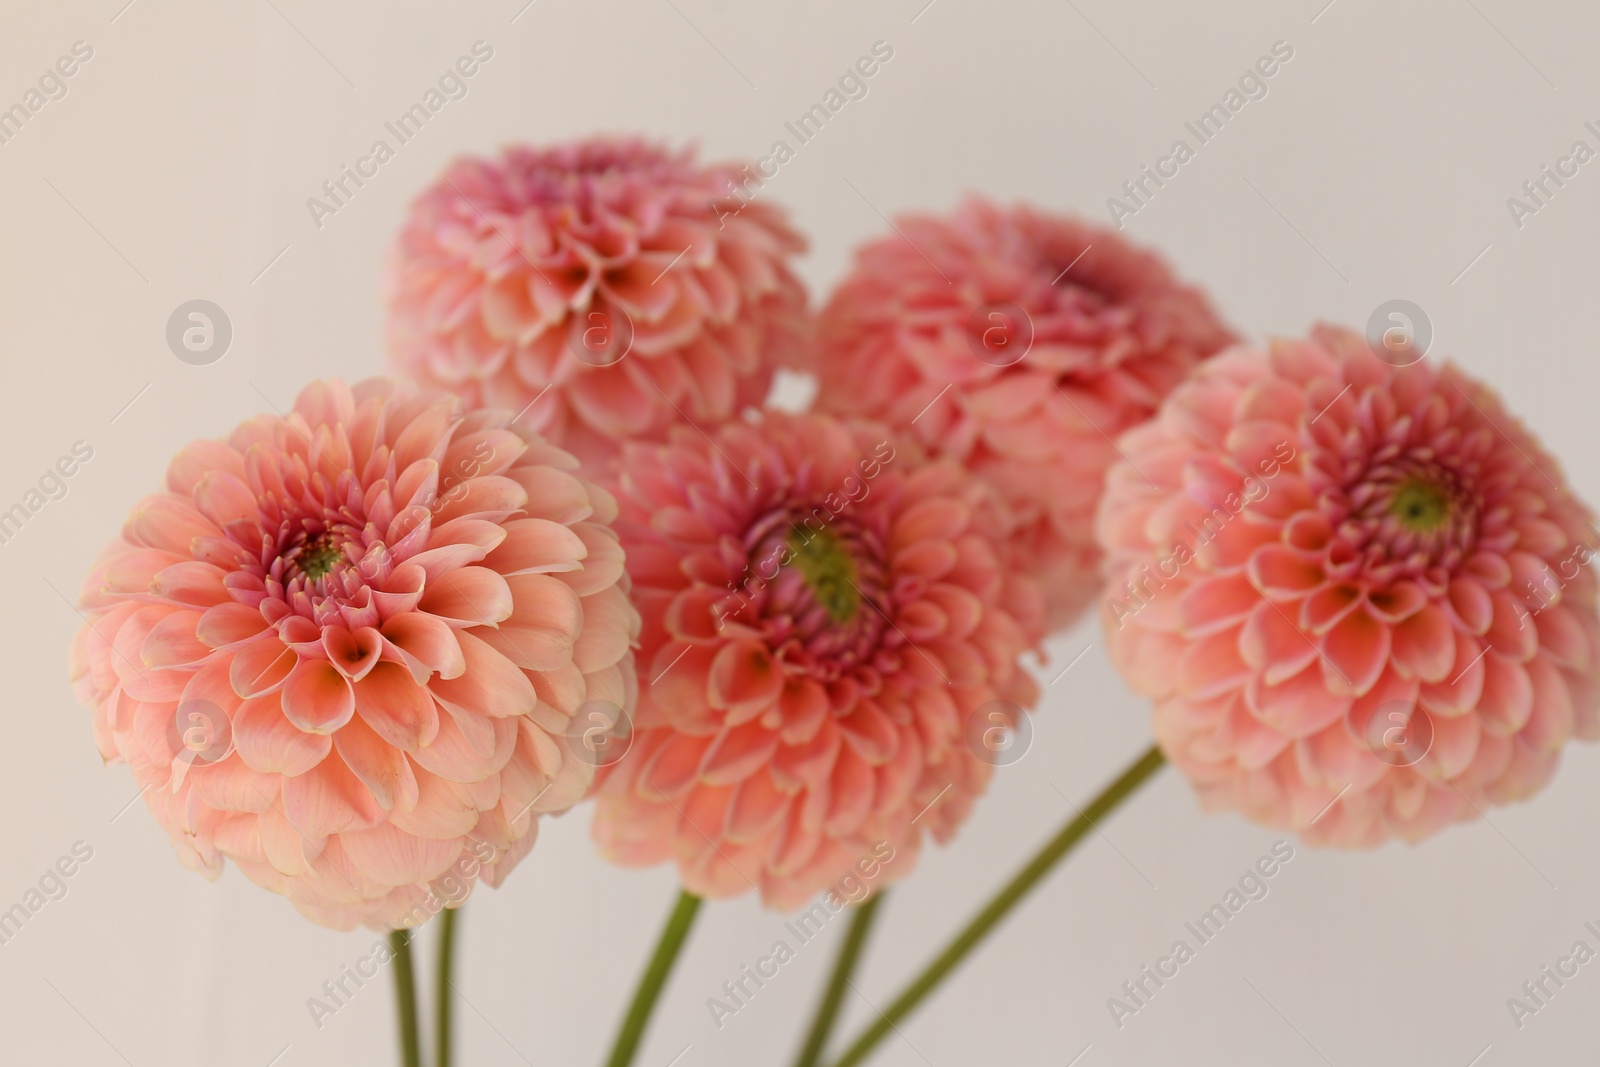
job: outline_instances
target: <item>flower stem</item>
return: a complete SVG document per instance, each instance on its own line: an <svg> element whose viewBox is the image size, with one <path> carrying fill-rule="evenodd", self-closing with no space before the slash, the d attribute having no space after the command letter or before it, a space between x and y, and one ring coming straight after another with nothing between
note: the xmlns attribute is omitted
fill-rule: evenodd
<svg viewBox="0 0 1600 1067"><path fill-rule="evenodd" d="M624 1019L607 1063L609 1067L630 1067L654 1007L694 921L702 899L686 891L681 891L675 906L660 936L654 953L638 985L632 1002Z"/></svg>
<svg viewBox="0 0 1600 1067"><path fill-rule="evenodd" d="M852 1067L863 1062L877 1044L925 999L983 940L1022 899L1094 826L1097 819L1104 817L1148 780L1165 762L1159 747L1152 746L1037 852L944 948L911 984L906 987L832 1066Z"/></svg>
<svg viewBox="0 0 1600 1067"><path fill-rule="evenodd" d="M438 947L435 1032L436 1040L435 1067L451 1067L452 1057L454 988L452 978L456 930L459 908L446 908L443 913Z"/></svg>
<svg viewBox="0 0 1600 1067"><path fill-rule="evenodd" d="M880 892L854 908L851 924L816 1012L804 1045L795 1063L795 1067L816 1067L824 1050L842 1001L844 992L861 954L884 893Z"/></svg>
<svg viewBox="0 0 1600 1067"><path fill-rule="evenodd" d="M402 1067L420 1067L421 1063L415 984L410 947L412 930L392 930L389 934L389 944L392 957L399 1025Z"/></svg>

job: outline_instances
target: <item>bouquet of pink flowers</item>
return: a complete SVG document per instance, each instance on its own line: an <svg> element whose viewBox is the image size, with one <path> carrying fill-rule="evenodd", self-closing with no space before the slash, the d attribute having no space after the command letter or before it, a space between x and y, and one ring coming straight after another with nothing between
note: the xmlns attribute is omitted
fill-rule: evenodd
<svg viewBox="0 0 1600 1067"><path fill-rule="evenodd" d="M324 927L386 930L405 1067L423 1063L410 938L430 920L443 926L433 1064L450 1067L453 925L477 882L498 887L535 845L539 819L593 800L596 849L619 865L673 864L683 889L623 1018L608 1064L629 1065L702 901L755 892L768 907L794 912L818 896L853 919L795 1064L861 1064L1099 820L1170 761L1206 803L1326 846L1418 840L1544 787L1569 739L1600 737L1600 619L1589 558L1600 536L1555 462L1486 385L1400 341L1317 325L1305 337L1249 346L1155 254L1083 221L971 198L947 216L912 216L858 251L854 267L815 314L790 261L806 246L782 209L736 195L738 169L643 141L601 139L458 162L418 199L393 249L388 296L391 379L311 382L291 408L181 450L86 576L70 674L106 761L127 763L182 863L214 879L228 862ZM1153 745L1021 866L863 1033L829 1051L835 1017L887 887L913 874L923 845L953 839L1029 720L1042 641L1096 604L1115 666L1153 704ZM764 407L780 369L816 377L814 410L800 414Z"/></svg>

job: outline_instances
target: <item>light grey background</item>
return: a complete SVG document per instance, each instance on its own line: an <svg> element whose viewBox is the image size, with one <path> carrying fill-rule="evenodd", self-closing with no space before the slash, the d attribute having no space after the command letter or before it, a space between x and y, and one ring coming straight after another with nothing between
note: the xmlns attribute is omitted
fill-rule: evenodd
<svg viewBox="0 0 1600 1067"><path fill-rule="evenodd" d="M612 130L698 140L709 157L758 156L880 38L895 57L762 194L788 203L815 244L802 269L819 295L842 273L851 245L886 229L879 212L947 208L968 188L1106 219L1105 202L1281 39L1295 57L1126 227L1129 237L1159 246L1252 336L1302 330L1319 317L1360 327L1381 301L1404 296L1430 312L1436 347L1495 384L1565 462L1582 495L1597 501L1594 304L1600 162L1591 163L1519 230L1504 202L1600 119L1593 5L1476 0L1285 2L874 0L745 4L714 0L471 0L455 3L287 0L10 2L0 20L0 104L8 106L79 39L95 56L0 154L1 510L81 438L95 450L69 489L0 549L6 701L0 744L0 909L12 904L79 839L95 856L0 954L0 1059L25 1064L299 1067L393 1062L387 976L317 1030L304 1002L375 939L317 929L231 870L214 886L180 868L140 803L126 770L102 768L64 675L76 587L90 560L182 444L279 406L312 376L362 377L379 369L381 258L408 202L454 154ZM881 1055L883 1065L1321 1064L1564 1065L1594 1060L1600 962L1590 964L1519 1032L1505 1000L1600 921L1600 868L1594 832L1600 753L1580 745L1542 797L1419 846L1348 855L1304 850L1120 1032L1105 1002L1225 891L1277 836L1233 817L1203 816L1185 783L1168 770L1055 874ZM592 856L582 811L544 824L543 840L502 891L477 894L463 920L462 1064L582 1065L597 1061L675 889L670 871L619 872ZM1146 707L1115 678L1091 624L1051 642L1045 681L1089 649L1045 695L1030 756L1002 773L963 834L892 895L847 1012L854 1031L1037 843L1147 742ZM747 899L706 907L638 1063L698 1067L786 1062L842 931L838 921L718 1032L704 1001L781 935L782 918ZM304 203L479 38L495 49L481 73L337 215L315 228ZM180 363L163 342L168 313L194 297L217 301L233 318L232 351L210 367Z"/></svg>

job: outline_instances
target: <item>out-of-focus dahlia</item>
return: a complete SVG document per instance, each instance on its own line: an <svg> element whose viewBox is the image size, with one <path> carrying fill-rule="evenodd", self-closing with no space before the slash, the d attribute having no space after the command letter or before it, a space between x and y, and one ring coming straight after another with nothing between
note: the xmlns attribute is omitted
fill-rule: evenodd
<svg viewBox="0 0 1600 1067"><path fill-rule="evenodd" d="M1277 341L1266 351L1235 349L1207 363L1169 398L1156 419L1120 440L1127 459L1112 470L1099 520L1113 575L1102 615L1114 661L1134 686L1155 699L1154 730L1167 756L1193 780L1209 806L1239 810L1253 820L1302 832L1312 842L1365 847L1394 836L1414 840L1543 787L1569 738L1600 736L1600 625L1596 618L1596 579L1585 565L1598 540L1589 512L1568 491L1558 466L1487 387L1449 365L1392 365L1350 331L1322 327L1307 341Z"/></svg>
<svg viewBox="0 0 1600 1067"><path fill-rule="evenodd" d="M688 418L716 424L765 399L775 365L795 362L806 331L805 294L788 261L806 246L781 209L755 196L749 171L732 164L700 166L691 153L635 140L594 139L543 149L512 147L496 160L463 158L417 200L392 253L388 284L390 363L400 372L479 403L519 410L549 391L525 418L549 440L589 462L612 458L621 438L664 439L667 427Z"/></svg>
<svg viewBox="0 0 1600 1067"><path fill-rule="evenodd" d="M634 744L624 759L602 772L595 835L608 857L631 866L676 861L684 886L701 895L724 898L755 887L770 905L788 910L854 872L874 887L906 875L914 864L922 829L945 841L962 822L993 769L982 748L968 743L970 724L1015 726L1037 691L1018 659L1034 642L1042 607L1030 580L1006 565L1004 513L981 483L956 463L921 461L874 430L824 417L768 413L759 424L731 423L708 439L683 432L671 444L630 446L624 453L618 526L641 616L641 685Z"/></svg>
<svg viewBox="0 0 1600 1067"><path fill-rule="evenodd" d="M1179 283L1160 259L1105 229L1023 207L1001 208L973 196L948 217L910 216L899 220L897 233L867 244L822 313L818 337L819 409L874 418L908 430L927 448L961 461L998 487L1017 517L1016 549L1043 588L1050 630L1070 624L1103 581L1092 521L1117 434L1145 420L1192 367L1233 340L1198 290Z"/></svg>
<svg viewBox="0 0 1600 1067"><path fill-rule="evenodd" d="M288 416L249 419L225 441L201 440L180 451L167 472L167 491L143 499L85 581L81 600L88 621L74 641L71 668L76 693L94 709L94 733L104 759L128 762L148 804L187 865L215 878L229 857L256 883L285 895L309 918L333 928L410 926L463 899L478 877L497 886L533 844L539 814L566 810L582 797L593 779L593 763L565 740L569 719L588 701L629 708L635 694L630 646L638 618L628 601L610 494L573 476L574 458L510 424L509 411L464 411L459 399L371 380L350 388L337 381L308 385Z"/></svg>

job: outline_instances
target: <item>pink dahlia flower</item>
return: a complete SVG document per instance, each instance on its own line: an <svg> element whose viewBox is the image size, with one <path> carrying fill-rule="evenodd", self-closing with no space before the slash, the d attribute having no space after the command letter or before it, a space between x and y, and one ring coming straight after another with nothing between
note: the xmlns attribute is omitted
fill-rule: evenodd
<svg viewBox="0 0 1600 1067"><path fill-rule="evenodd" d="M948 217L913 216L900 219L897 232L860 248L855 267L825 306L819 328L820 409L883 420L913 433L925 447L964 463L997 486L1019 519L1014 540L1024 566L1041 581L1051 630L1070 624L1103 581L1092 521L1117 434L1145 420L1193 366L1232 340L1198 290L1179 284L1162 261L1110 231L1024 207L1005 209L972 197Z"/></svg>
<svg viewBox="0 0 1600 1067"><path fill-rule="evenodd" d="M1030 581L1004 565L1005 528L984 486L956 464L921 462L880 435L824 417L768 413L760 424L729 423L711 439L684 432L671 444L630 446L624 456L618 527L641 616L641 691L632 751L604 772L594 831L608 857L630 866L676 861L684 886L703 896L727 897L755 887L769 904L787 910L852 874L874 887L906 875L913 865L923 829L945 841L962 822L993 768L968 741L970 723L1015 725L1037 690L1018 662L1038 624L1039 598Z"/></svg>
<svg viewBox="0 0 1600 1067"><path fill-rule="evenodd" d="M638 618L627 600L611 496L572 475L575 459L512 425L508 411L465 411L454 396L405 391L377 379L349 388L337 381L307 386L289 416L247 420L226 441L200 440L178 453L167 473L167 491L142 499L83 584L85 624L74 642L70 668L76 692L94 710L94 734L105 760L128 762L148 804L187 865L215 878L228 857L254 882L285 895L307 917L333 928L410 926L463 899L477 878L497 886L533 844L538 815L572 807L592 783L593 765L564 738L569 719L588 701L630 708L635 688L630 649Z"/></svg>
<svg viewBox="0 0 1600 1067"><path fill-rule="evenodd" d="M525 418L548 439L589 462L610 458L624 438L664 439L666 428L686 417L713 425L765 400L775 365L794 362L804 333L806 296L788 261L806 246L779 208L763 200L742 200L750 175L735 165L700 166L691 154L633 140L594 139L547 149L512 147L498 160L462 159L416 201L392 255L389 282L391 364L400 372L460 395L471 405L489 404L519 410L551 391Z"/></svg>
<svg viewBox="0 0 1600 1067"><path fill-rule="evenodd" d="M1352 332L1323 327L1307 341L1276 341L1267 352L1238 348L1207 363L1169 398L1156 419L1121 438L1126 460L1112 470L1099 520L1113 575L1102 615L1114 661L1134 686L1155 700L1154 731L1167 756L1196 784L1208 806L1237 809L1255 821L1300 831L1313 842L1366 847L1393 836L1414 840L1542 788L1569 738L1600 736L1600 639L1594 574L1584 566L1598 540L1589 513L1567 490L1558 466L1487 387L1449 365L1392 366Z"/></svg>

